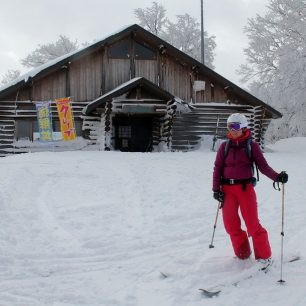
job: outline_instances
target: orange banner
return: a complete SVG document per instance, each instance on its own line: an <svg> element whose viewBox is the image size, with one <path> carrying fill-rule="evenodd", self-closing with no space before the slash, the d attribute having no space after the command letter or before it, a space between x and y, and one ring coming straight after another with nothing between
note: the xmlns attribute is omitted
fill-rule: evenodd
<svg viewBox="0 0 306 306"><path fill-rule="evenodd" d="M73 118L71 107L71 101L69 97L65 98L55 99L55 104L56 102L60 123L62 136L64 141L74 140L76 137Z"/></svg>

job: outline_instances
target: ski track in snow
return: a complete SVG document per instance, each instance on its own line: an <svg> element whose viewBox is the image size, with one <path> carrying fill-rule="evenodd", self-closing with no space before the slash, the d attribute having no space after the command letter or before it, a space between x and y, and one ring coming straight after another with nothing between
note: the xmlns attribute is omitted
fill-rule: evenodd
<svg viewBox="0 0 306 306"><path fill-rule="evenodd" d="M279 278L280 250L281 193L273 190L272 182L261 174L257 189L261 222L268 230L276 264L269 273L245 280L236 286L226 286L219 297L207 299L197 290L227 280L239 279L254 269L254 261L242 262L233 258L231 246L223 228L220 214L214 242L215 249L209 248L217 204L211 197L211 176L215 153L206 150L187 153L147 153L92 152L34 153L8 157L0 160L3 175L0 179L0 218L0 306L40 306L44 305L67 306L77 305L146 306L248 305L306 305L304 290L306 275L305 261L303 257L306 247L303 241L306 234L306 228L304 223L306 191L301 186L305 185L304 171L306 162L302 153L295 147L306 143L305 137L281 142L272 147L276 152L265 154L271 166L280 171L286 168L290 178L285 191L286 216L285 221L285 258L295 255L301 255L301 261L284 265L284 277L286 284L282 286L276 282Z"/></svg>

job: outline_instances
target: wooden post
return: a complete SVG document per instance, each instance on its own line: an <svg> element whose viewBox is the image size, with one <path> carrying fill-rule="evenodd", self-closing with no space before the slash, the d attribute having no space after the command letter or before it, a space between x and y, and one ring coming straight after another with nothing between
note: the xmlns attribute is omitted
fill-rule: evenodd
<svg viewBox="0 0 306 306"><path fill-rule="evenodd" d="M111 144L112 128L112 121L111 117L112 113L112 102L110 101L108 102L106 102L105 111L105 146L104 150L106 151L110 151L112 146Z"/></svg>
<svg viewBox="0 0 306 306"><path fill-rule="evenodd" d="M203 0L201 0L201 63L204 64L205 64L205 54L204 50L205 52L204 45L204 15L203 4Z"/></svg>
<svg viewBox="0 0 306 306"><path fill-rule="evenodd" d="M167 147L167 150L171 150L172 146L172 127L174 118L176 114L176 108L177 110L176 101L172 100L167 103L167 108L166 113L162 120L161 127L161 136L160 143L165 143Z"/></svg>
<svg viewBox="0 0 306 306"><path fill-rule="evenodd" d="M65 67L66 71L65 69L65 84L66 82L65 87L66 97L69 97L70 95L71 90L70 89L70 67L68 63Z"/></svg>

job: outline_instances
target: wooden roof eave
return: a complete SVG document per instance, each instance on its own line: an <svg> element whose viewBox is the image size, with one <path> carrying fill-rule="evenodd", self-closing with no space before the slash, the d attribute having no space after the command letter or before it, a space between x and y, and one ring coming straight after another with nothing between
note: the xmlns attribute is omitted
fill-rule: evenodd
<svg viewBox="0 0 306 306"><path fill-rule="evenodd" d="M281 113L275 109L257 98L246 91L243 91L245 90L239 88L239 92L236 87L238 86L234 85L233 89L233 93L245 100L247 100L247 103L252 105L253 106L262 106L266 111L266 115L270 115L268 116L274 119L277 119L282 117L282 113Z"/></svg>
<svg viewBox="0 0 306 306"><path fill-rule="evenodd" d="M139 86L146 88L154 94L159 96L163 100L167 101L171 100L175 98L174 96L143 77L138 77L127 82L121 85L109 92L98 98L87 105L83 110L83 115L90 115L96 108L101 107L108 101L110 101L114 98L118 97L131 90Z"/></svg>

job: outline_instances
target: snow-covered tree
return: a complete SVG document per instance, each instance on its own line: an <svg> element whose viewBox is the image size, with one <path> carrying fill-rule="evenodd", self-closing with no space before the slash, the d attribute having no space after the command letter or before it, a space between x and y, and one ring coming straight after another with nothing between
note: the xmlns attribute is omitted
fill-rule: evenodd
<svg viewBox="0 0 306 306"><path fill-rule="evenodd" d="M11 69L9 70L8 70L2 78L0 83L3 85L4 85L12 81L20 76L21 72L19 70L15 70Z"/></svg>
<svg viewBox="0 0 306 306"><path fill-rule="evenodd" d="M152 33L158 36L192 57L198 60L201 58L201 36L200 23L194 18L187 14L183 15L176 15L176 21L170 21L166 16L166 9L160 4L153 2L152 6L145 9L137 8L139 9L134 10L136 16L140 22L140 25ZM215 40L215 36L208 36L208 34L205 30L204 34L205 56L205 64L214 69L213 63L214 59L214 52L216 45Z"/></svg>
<svg viewBox="0 0 306 306"><path fill-rule="evenodd" d="M166 25L166 31L162 38L185 53L200 61L201 59L201 34L200 25L195 18L191 17L188 13L184 15L176 15L177 21L175 22L168 21ZM207 33L205 30L204 35L205 54L205 64L209 67L214 68L213 64L214 56L214 50L216 46L215 40L215 36L208 37Z"/></svg>
<svg viewBox="0 0 306 306"><path fill-rule="evenodd" d="M79 48L77 40L73 41L64 35L60 35L58 40L54 43L50 43L43 45L38 45L38 48L36 49L23 59L21 61L22 65L29 68L32 67L36 67L56 58L69 53L78 49Z"/></svg>
<svg viewBox="0 0 306 306"><path fill-rule="evenodd" d="M247 57L247 64L241 66L239 72L243 77L242 81L251 82L250 90L259 97L283 113L283 118L277 121L272 124L268 134L270 140L294 136L306 136L306 35L306 0L270 0L267 13L263 16L258 15L254 18L248 20L248 24L245 28L249 41L249 47L244 50Z"/></svg>
<svg viewBox="0 0 306 306"><path fill-rule="evenodd" d="M141 26L157 36L161 35L164 27L167 22L166 13L166 9L160 4L154 1L151 7L148 7L144 9L140 8L134 10L134 13L140 22L140 26Z"/></svg>

